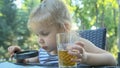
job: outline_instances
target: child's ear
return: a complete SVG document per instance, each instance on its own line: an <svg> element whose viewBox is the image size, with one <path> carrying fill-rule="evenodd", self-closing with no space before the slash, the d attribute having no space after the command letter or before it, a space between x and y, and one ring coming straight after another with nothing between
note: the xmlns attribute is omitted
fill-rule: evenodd
<svg viewBox="0 0 120 68"><path fill-rule="evenodd" d="M60 24L60 26L58 30L58 32L61 32L59 33L64 32L69 32L71 30L71 26L70 23L62 23L64 24Z"/></svg>
<svg viewBox="0 0 120 68"><path fill-rule="evenodd" d="M63 26L65 32L69 32L71 30L71 26L70 23L64 23Z"/></svg>

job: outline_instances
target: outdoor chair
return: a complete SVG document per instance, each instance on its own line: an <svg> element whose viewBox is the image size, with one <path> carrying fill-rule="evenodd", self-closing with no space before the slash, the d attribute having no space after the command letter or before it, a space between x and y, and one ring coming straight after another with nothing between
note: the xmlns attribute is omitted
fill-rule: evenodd
<svg viewBox="0 0 120 68"><path fill-rule="evenodd" d="M89 40L90 41L98 47L104 49L105 49L106 41L106 28L98 28L100 29L90 30L84 30L80 32L80 36L84 38Z"/></svg>

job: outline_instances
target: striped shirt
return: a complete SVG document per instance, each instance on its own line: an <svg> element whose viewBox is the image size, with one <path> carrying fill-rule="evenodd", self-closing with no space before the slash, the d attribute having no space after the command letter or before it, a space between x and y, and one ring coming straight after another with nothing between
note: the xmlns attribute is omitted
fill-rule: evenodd
<svg viewBox="0 0 120 68"><path fill-rule="evenodd" d="M41 48L40 47L39 54L39 58L40 64L45 65L58 65L58 56L56 55L51 55L43 49Z"/></svg>

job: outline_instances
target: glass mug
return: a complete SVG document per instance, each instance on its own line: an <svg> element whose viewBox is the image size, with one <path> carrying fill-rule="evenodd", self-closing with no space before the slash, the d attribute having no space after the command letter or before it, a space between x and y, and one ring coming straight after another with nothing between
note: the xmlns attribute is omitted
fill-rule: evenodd
<svg viewBox="0 0 120 68"><path fill-rule="evenodd" d="M56 37L57 43L58 56L59 64L59 68L77 68L77 62L70 61L72 60L70 59L75 59L78 57L68 54L67 47L74 45L74 43L80 39L80 37L78 33L74 31L70 31L72 32L58 33Z"/></svg>

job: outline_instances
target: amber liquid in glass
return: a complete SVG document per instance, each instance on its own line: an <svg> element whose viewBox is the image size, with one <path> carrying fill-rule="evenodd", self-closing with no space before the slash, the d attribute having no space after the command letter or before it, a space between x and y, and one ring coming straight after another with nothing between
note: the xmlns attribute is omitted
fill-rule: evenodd
<svg viewBox="0 0 120 68"><path fill-rule="evenodd" d="M71 59L75 59L76 57L77 56L73 56L67 53L69 52L64 50L62 51L60 51L58 52L59 56L59 64L62 66L75 66L76 64L76 62L71 61Z"/></svg>

